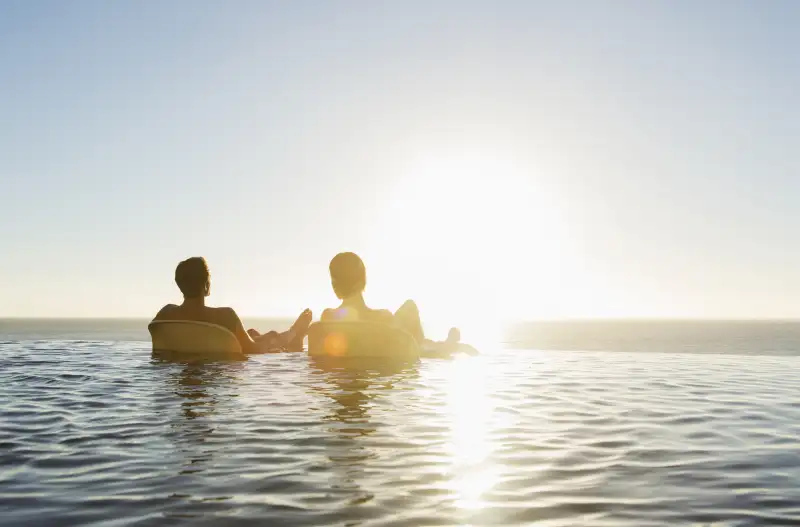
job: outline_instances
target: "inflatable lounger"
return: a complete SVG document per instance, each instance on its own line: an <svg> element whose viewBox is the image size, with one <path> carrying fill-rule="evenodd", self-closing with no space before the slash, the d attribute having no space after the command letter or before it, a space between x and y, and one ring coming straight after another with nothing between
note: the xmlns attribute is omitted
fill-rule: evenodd
<svg viewBox="0 0 800 527"><path fill-rule="evenodd" d="M200 358L210 356L240 358L244 357L241 347L235 335L227 328L214 324L196 321L172 321L165 320L151 322L148 326L152 341L153 351L169 352L183 356Z"/></svg>
<svg viewBox="0 0 800 527"><path fill-rule="evenodd" d="M360 357L414 360L419 358L421 350L411 334L402 329L379 323L359 321L316 322L310 326L308 336L308 356L325 357Z"/></svg>

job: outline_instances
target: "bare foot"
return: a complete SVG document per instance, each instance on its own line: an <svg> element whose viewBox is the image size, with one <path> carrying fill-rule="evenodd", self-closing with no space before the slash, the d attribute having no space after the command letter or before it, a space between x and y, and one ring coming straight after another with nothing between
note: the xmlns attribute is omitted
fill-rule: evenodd
<svg viewBox="0 0 800 527"><path fill-rule="evenodd" d="M302 351L303 347L303 342L313 318L313 312L309 309L305 309L291 327L289 331L292 336L286 345L290 351Z"/></svg>

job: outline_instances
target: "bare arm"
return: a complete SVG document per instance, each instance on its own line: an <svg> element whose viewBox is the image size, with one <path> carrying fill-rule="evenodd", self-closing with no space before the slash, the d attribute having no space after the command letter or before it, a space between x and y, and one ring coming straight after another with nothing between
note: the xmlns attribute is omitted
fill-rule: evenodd
<svg viewBox="0 0 800 527"><path fill-rule="evenodd" d="M245 329L239 317L232 308L221 308L222 311L225 318L230 323L226 327L233 328L233 332L241 346L243 353L248 354L258 351L255 341L250 336Z"/></svg>

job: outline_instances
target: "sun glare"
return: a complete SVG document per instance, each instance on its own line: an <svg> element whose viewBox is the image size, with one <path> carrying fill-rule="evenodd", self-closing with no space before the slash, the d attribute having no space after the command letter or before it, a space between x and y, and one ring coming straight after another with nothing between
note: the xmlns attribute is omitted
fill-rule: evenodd
<svg viewBox="0 0 800 527"><path fill-rule="evenodd" d="M434 338L441 338L451 325L461 325L469 342L477 344L498 342L503 324L510 319L536 312L535 303L548 286L547 276L556 271L552 259L537 257L536 252L561 253L557 244L566 237L546 189L537 186L533 168L519 164L512 156L466 150L423 156L410 162L387 193L383 216L376 220L368 256L372 276L383 274L379 280L370 280L369 296L389 305L398 304L408 296L418 301L426 327Z"/></svg>
<svg viewBox="0 0 800 527"><path fill-rule="evenodd" d="M486 385L485 364L478 358L465 358L448 364L450 370L446 383L448 396L447 400L448 416L451 420L451 439L449 450L452 462L451 468L452 486L457 496L457 505L461 508L473 509L482 507L482 495L491 489L495 482L497 469L490 461L490 457L495 447L490 438L489 431L492 411L490 398L486 396Z"/></svg>

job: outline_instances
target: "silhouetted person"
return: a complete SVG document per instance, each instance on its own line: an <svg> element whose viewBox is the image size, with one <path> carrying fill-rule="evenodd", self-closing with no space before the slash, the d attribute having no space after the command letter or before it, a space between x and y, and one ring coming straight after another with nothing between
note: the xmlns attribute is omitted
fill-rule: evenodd
<svg viewBox="0 0 800 527"><path fill-rule="evenodd" d="M227 328L235 335L241 346L244 353L252 353L275 348L286 348L293 351L302 350L303 341L312 318L311 310L304 310L289 330L283 333L272 331L262 335L253 329L246 331L237 313L231 307L214 307L206 306L205 299L210 293L211 282L209 269L203 257L193 257L179 263L175 271L175 281L184 296L182 305L168 304L159 311L153 320L185 320L211 323Z"/></svg>
<svg viewBox="0 0 800 527"><path fill-rule="evenodd" d="M412 300L408 300L393 314L390 310L369 308L366 304L363 295L366 285L366 272L364 263L359 256L351 252L344 252L336 255L331 261L329 267L332 286L336 295L342 302L338 308L324 310L321 317L322 321L372 321L397 326L409 332L420 345L431 343L425 337L416 303ZM460 332L455 328L451 328L446 344L456 345L460 338Z"/></svg>

